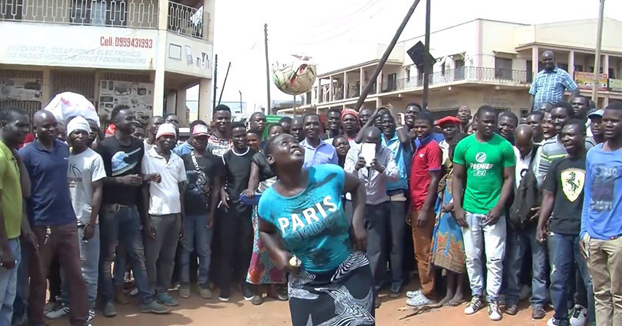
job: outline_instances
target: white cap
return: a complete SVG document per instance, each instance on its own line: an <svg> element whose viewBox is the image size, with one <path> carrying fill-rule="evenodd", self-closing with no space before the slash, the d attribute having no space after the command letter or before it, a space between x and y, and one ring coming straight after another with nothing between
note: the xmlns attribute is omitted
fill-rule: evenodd
<svg viewBox="0 0 622 326"><path fill-rule="evenodd" d="M66 130L66 135L70 135L73 132L79 130L86 131L88 134L90 131L90 126L87 120L81 116L77 116L71 120L67 125Z"/></svg>
<svg viewBox="0 0 622 326"><path fill-rule="evenodd" d="M174 125L170 123L165 123L161 125L160 125L157 132L156 136L156 140L157 139L164 135L168 135L176 137L177 135L176 129Z"/></svg>

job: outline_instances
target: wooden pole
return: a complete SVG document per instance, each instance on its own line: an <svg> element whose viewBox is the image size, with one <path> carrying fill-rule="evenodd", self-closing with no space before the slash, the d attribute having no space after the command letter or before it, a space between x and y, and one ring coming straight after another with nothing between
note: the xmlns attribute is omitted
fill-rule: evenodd
<svg viewBox="0 0 622 326"><path fill-rule="evenodd" d="M390 54L394 48L408 22L412 15L420 0L415 0L413 4L408 11L401 24L397 30L391 42L388 46L380 60L376 68L369 79L358 99L355 105L354 109L358 111L362 106L367 96L371 90L376 79L379 74L380 73Z"/></svg>
<svg viewBox="0 0 622 326"><path fill-rule="evenodd" d="M218 62L218 58L217 53L214 57L214 65L213 84L213 99L212 111L213 113L213 109L216 107L217 87L217 82Z"/></svg>
<svg viewBox="0 0 622 326"><path fill-rule="evenodd" d="M226 84L231 65L231 62L229 62L225 77L223 84L223 88L222 86L220 94L218 101L218 105L220 105L222 97Z"/></svg>
<svg viewBox="0 0 622 326"><path fill-rule="evenodd" d="M424 66L423 87L423 94L422 107L426 110L428 106L429 90L429 85L430 67L432 63L427 61L429 61L430 41L430 18L431 0L426 0L426 12L425 31L424 58L423 62Z"/></svg>
<svg viewBox="0 0 622 326"><path fill-rule="evenodd" d="M596 47L596 55L595 60L594 75L592 95L592 99L596 104L598 108L598 100L599 86L600 86L599 82L601 61L601 48L602 40L603 26L604 6L605 0L600 0L600 4L598 22L597 28Z"/></svg>
<svg viewBox="0 0 622 326"><path fill-rule="evenodd" d="M265 54L266 76L267 98L267 107L266 114L272 114L271 107L270 85L270 80L271 80L269 64L268 47L268 25L264 23L264 34L265 50Z"/></svg>

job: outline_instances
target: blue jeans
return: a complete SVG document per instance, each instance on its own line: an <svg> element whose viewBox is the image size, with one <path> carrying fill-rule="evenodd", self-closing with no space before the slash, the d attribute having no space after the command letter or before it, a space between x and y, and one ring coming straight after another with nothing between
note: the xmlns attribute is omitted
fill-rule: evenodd
<svg viewBox="0 0 622 326"><path fill-rule="evenodd" d="M29 275L28 266L29 262L28 257L28 249L25 245L21 244L20 247L21 255L20 259L20 263L17 269L17 280L16 295L13 307L13 320L20 320L26 314L27 310L27 303L29 292Z"/></svg>
<svg viewBox="0 0 622 326"><path fill-rule="evenodd" d="M11 325L13 311L13 307L16 295L17 287L17 281L18 269L21 259L21 251L19 238L12 239L9 239L9 243L12 254L16 261L16 266L11 270L0 267L0 302L2 305L0 308L0 325Z"/></svg>
<svg viewBox="0 0 622 326"><path fill-rule="evenodd" d="M588 269L586 260L582 255L580 249L580 239L579 235L567 235L556 233L550 233L548 240L549 246L551 250L551 259L552 263L551 278L551 297L555 311L554 318L560 320L568 320L568 301L569 297L568 288L568 284L575 281L575 275L571 273L573 265L577 266L587 290L588 306L588 319L591 324L595 324L595 319L594 296L591 277Z"/></svg>
<svg viewBox="0 0 622 326"><path fill-rule="evenodd" d="M78 234L82 272L83 277L87 287L88 298L89 302L89 309L94 311L96 302L97 292L98 273L100 250L100 238L99 227L97 224L94 228L94 236L88 240L83 240L84 234L84 226L78 226ZM69 303L69 288L65 278L64 272L61 268L62 289L61 292L61 302L65 303Z"/></svg>
<svg viewBox="0 0 622 326"><path fill-rule="evenodd" d="M531 249L532 259L532 269L533 273L532 280L532 295L530 299L531 306L544 306L547 296L547 255L545 246L537 242L536 237L537 226L534 224L529 226L524 230L519 231L509 228L506 251L507 260L505 259L506 266L503 267L507 272L508 278L507 297L506 301L508 306L518 304L520 293L520 279L524 256L529 248Z"/></svg>
<svg viewBox="0 0 622 326"><path fill-rule="evenodd" d="M211 258L211 245L213 233L213 228L207 229L207 213L196 215L186 215L184 222L184 236L181 241L182 252L179 257L179 263L181 267L180 274L181 283L187 284L190 280L189 271L191 253L196 249L199 260L199 274L198 278L199 284L206 284L208 280Z"/></svg>
<svg viewBox="0 0 622 326"><path fill-rule="evenodd" d="M104 205L100 217L100 237L101 243L100 250L99 273L99 292L103 304L113 301L114 289L111 273L111 266L115 258L115 253L117 241L124 245L127 251L128 257L131 263L133 274L139 293L142 302L147 304L152 302L153 298L152 294L149 290L146 270L145 265L145 257L141 229L141 220L136 206Z"/></svg>
<svg viewBox="0 0 622 326"><path fill-rule="evenodd" d="M505 253L506 239L506 219L502 215L494 225L481 225L481 221L486 218L486 214L481 214L466 212L466 218L468 227L462 227L466 257L466 265L470 283L471 290L474 296L482 296L484 289L484 263L481 255L485 252L486 258L486 293L488 302L498 300L502 281L503 265L503 261Z"/></svg>

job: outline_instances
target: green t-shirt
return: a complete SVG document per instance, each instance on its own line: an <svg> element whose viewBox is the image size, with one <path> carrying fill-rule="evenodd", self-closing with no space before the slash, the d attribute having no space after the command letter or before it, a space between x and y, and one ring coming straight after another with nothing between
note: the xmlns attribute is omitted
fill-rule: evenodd
<svg viewBox="0 0 622 326"><path fill-rule="evenodd" d="M0 142L0 190L2 194L2 203L1 207L4 215L7 238L12 239L20 236L22 216L22 193L20 181L20 174L17 161L8 147L4 143Z"/></svg>
<svg viewBox="0 0 622 326"><path fill-rule="evenodd" d="M516 159L512 145L502 137L494 133L492 139L487 142L481 142L476 139L475 135L471 135L465 138L458 143L455 149L453 162L466 167L466 184L463 202L463 206L464 210L472 213L483 214L487 214L497 203L500 197L503 181L503 169L507 167L511 167L515 166Z"/></svg>

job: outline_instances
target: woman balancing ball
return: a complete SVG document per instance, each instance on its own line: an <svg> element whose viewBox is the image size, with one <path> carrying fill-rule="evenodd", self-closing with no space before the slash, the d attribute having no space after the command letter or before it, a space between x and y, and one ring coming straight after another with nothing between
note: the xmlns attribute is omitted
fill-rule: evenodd
<svg viewBox="0 0 622 326"><path fill-rule="evenodd" d="M258 207L260 237L276 267L290 272L289 289L290 298L289 303L293 325L349 325L353 323L360 325L375 325L373 277L367 257L363 252L366 247L366 233L364 225L365 193L364 185L355 176L346 173L339 166L330 164L315 166L303 170L304 151L295 138L288 134L283 134L268 141L263 151L279 180L261 196ZM353 208L353 222L349 224L341 204L341 196L348 191L352 194Z"/></svg>

